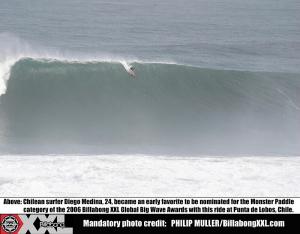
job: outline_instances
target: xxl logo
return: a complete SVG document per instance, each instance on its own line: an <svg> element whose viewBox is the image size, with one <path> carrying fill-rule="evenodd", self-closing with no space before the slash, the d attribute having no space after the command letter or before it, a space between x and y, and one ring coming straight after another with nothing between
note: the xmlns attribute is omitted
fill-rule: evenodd
<svg viewBox="0 0 300 234"><path fill-rule="evenodd" d="M8 234L6 233L13 234L73 234L73 228L65 227L65 216L63 215L5 215L0 215L5 218L2 219L2 229L0 234Z"/></svg>
<svg viewBox="0 0 300 234"><path fill-rule="evenodd" d="M20 215L21 220L23 221L23 225L20 230L18 234L27 234L29 230L30 234L72 234L74 229L65 227L65 216L63 215Z"/></svg>

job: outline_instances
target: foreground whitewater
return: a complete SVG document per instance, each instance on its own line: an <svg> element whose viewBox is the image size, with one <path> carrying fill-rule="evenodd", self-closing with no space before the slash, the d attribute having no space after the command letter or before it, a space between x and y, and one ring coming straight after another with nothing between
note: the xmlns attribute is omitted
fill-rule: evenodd
<svg viewBox="0 0 300 234"><path fill-rule="evenodd" d="M259 196L300 196L299 182L300 178L300 157L185 157L145 156L141 155L133 156L110 155L102 156L16 156L9 155L0 157L0 190L1 196L129 196Z"/></svg>

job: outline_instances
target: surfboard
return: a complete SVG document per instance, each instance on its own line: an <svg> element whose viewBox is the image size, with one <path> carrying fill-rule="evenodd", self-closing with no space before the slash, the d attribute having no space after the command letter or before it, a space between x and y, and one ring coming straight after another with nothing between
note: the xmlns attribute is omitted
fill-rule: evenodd
<svg viewBox="0 0 300 234"><path fill-rule="evenodd" d="M133 66L129 64L125 61L122 61L121 63L129 75L133 77L136 77L136 75L134 71L135 70Z"/></svg>

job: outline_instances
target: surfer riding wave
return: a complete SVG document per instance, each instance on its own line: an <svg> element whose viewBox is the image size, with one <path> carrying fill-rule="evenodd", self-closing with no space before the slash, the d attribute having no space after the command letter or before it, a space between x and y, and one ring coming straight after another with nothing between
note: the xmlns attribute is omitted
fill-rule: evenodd
<svg viewBox="0 0 300 234"><path fill-rule="evenodd" d="M135 72L135 68L131 65L124 61L121 62L121 63L129 75L135 78L136 76Z"/></svg>

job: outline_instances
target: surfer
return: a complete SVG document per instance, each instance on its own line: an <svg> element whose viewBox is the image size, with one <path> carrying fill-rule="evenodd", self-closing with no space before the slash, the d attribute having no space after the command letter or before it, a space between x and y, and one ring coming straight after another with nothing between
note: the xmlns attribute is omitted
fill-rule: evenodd
<svg viewBox="0 0 300 234"><path fill-rule="evenodd" d="M130 68L130 73L129 74L134 77L136 76L134 70L135 72L135 67L131 66L130 66L129 70Z"/></svg>
<svg viewBox="0 0 300 234"><path fill-rule="evenodd" d="M127 66L129 67L125 68L128 74L133 77L135 78L136 76L135 72L135 68L133 66L129 65Z"/></svg>
<svg viewBox="0 0 300 234"><path fill-rule="evenodd" d="M131 66L133 65L128 64L125 62L121 62L121 63L129 75L133 77L136 77L135 71L135 67Z"/></svg>

